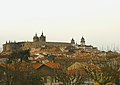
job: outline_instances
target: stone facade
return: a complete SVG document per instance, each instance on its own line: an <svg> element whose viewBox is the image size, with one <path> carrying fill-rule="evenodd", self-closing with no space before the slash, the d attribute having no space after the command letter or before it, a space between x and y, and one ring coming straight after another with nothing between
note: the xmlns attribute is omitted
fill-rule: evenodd
<svg viewBox="0 0 120 85"><path fill-rule="evenodd" d="M39 38L36 33L35 36L33 38L33 42L27 42L29 41L25 42L9 42L11 41L7 42L5 43L7 44L3 44L3 52L8 51L12 51L21 49L24 50L32 48L38 48L42 46L68 46L72 44L70 43L56 42L46 42L46 36L43 35L43 32Z"/></svg>
<svg viewBox="0 0 120 85"><path fill-rule="evenodd" d="M58 47L63 46L67 47L68 46L75 46L76 47L75 41L72 37L72 39L70 43L65 43L67 42L63 43L65 42L46 42L46 36L44 36L43 32L39 38L37 34L35 34L34 38L33 36L33 41L31 42L26 41L28 42L9 42L11 41L7 42L5 43L7 44L3 44L3 52L10 51L19 50L21 50L19 49L24 50L32 48L38 48L42 46L53 46ZM80 45L77 45L77 48L82 48L93 49L93 46L89 46L85 45L85 40L82 36L81 43Z"/></svg>

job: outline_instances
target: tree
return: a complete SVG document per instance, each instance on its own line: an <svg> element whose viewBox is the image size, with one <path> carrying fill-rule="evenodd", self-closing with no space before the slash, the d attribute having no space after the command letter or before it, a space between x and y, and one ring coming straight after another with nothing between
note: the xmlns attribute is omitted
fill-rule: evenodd
<svg viewBox="0 0 120 85"><path fill-rule="evenodd" d="M28 62L29 60L28 59L30 56L30 50L16 50L18 51L13 51L8 58L8 59L7 63L18 62L16 61L20 60L20 62L24 61Z"/></svg>
<svg viewBox="0 0 120 85"><path fill-rule="evenodd" d="M79 84L83 83L83 76L81 76L79 72L78 72L74 74L68 74L70 73L66 70L60 70L57 72L56 79L61 82L65 85L81 85Z"/></svg>
<svg viewBox="0 0 120 85"><path fill-rule="evenodd" d="M118 61L114 60L111 61L106 63L102 69L103 72L107 75L112 77L113 78L112 81L113 82L118 85L120 85L120 63Z"/></svg>
<svg viewBox="0 0 120 85"><path fill-rule="evenodd" d="M43 81L41 77L38 72L35 72L34 69L33 70L30 63L26 63L16 62L17 63L10 64L6 64L2 67L4 67L4 73L1 74L3 74L2 77L1 81L2 79L2 85L43 85Z"/></svg>
<svg viewBox="0 0 120 85"><path fill-rule="evenodd" d="M94 85L105 85L109 83L113 80L113 77L111 75L107 74L105 73L107 72L100 70L102 69L92 69L91 67L85 66L84 67L85 71L87 72L90 77L90 78L94 80Z"/></svg>

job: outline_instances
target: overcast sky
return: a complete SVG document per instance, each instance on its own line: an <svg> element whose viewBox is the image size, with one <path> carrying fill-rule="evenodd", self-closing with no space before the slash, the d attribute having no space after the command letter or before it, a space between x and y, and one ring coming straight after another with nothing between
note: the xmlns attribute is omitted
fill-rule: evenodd
<svg viewBox="0 0 120 85"><path fill-rule="evenodd" d="M2 44L6 42L6 40L27 41L27 40L31 41L35 33L37 33L40 37L42 30L47 37L47 41L59 41L70 42L70 41L72 37L77 41L75 42L79 43L82 36L84 36L86 40L86 43L89 44L96 46L100 48L103 46L105 47L109 46L109 48L112 46L120 47L120 0L0 0L0 46L1 48Z"/></svg>

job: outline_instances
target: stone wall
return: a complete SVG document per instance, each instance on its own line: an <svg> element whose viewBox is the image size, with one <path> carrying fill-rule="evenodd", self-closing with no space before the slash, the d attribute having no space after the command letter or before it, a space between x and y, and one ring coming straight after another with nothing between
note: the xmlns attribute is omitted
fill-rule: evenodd
<svg viewBox="0 0 120 85"><path fill-rule="evenodd" d="M8 43L3 45L3 51L11 51L23 49L22 50L33 48L38 48L44 45L51 46L57 46L55 47L64 46L68 46L72 45L69 43L55 42L44 42L38 41L40 42L24 42L12 43Z"/></svg>

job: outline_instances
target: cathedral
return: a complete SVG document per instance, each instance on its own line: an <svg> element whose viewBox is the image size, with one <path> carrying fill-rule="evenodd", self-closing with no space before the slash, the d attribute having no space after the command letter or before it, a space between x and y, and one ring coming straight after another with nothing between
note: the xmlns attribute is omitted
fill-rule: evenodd
<svg viewBox="0 0 120 85"><path fill-rule="evenodd" d="M43 33L43 31L40 37L37 35L37 32L33 38L33 41L32 42L26 41L28 42L14 42L16 41L13 42L9 41L8 43L7 40L5 44L3 44L3 52L9 51L20 50L20 49L23 50L34 48L40 48L42 46L53 46L58 47L62 46L67 47L68 46L72 46L76 49L80 49L84 50L88 49L92 50L90 49L97 49L97 48L90 45L86 45L85 42L85 40L83 36L81 39L80 44L76 44L74 39L72 38L71 42L66 43L68 42L48 42L46 41L46 37Z"/></svg>

